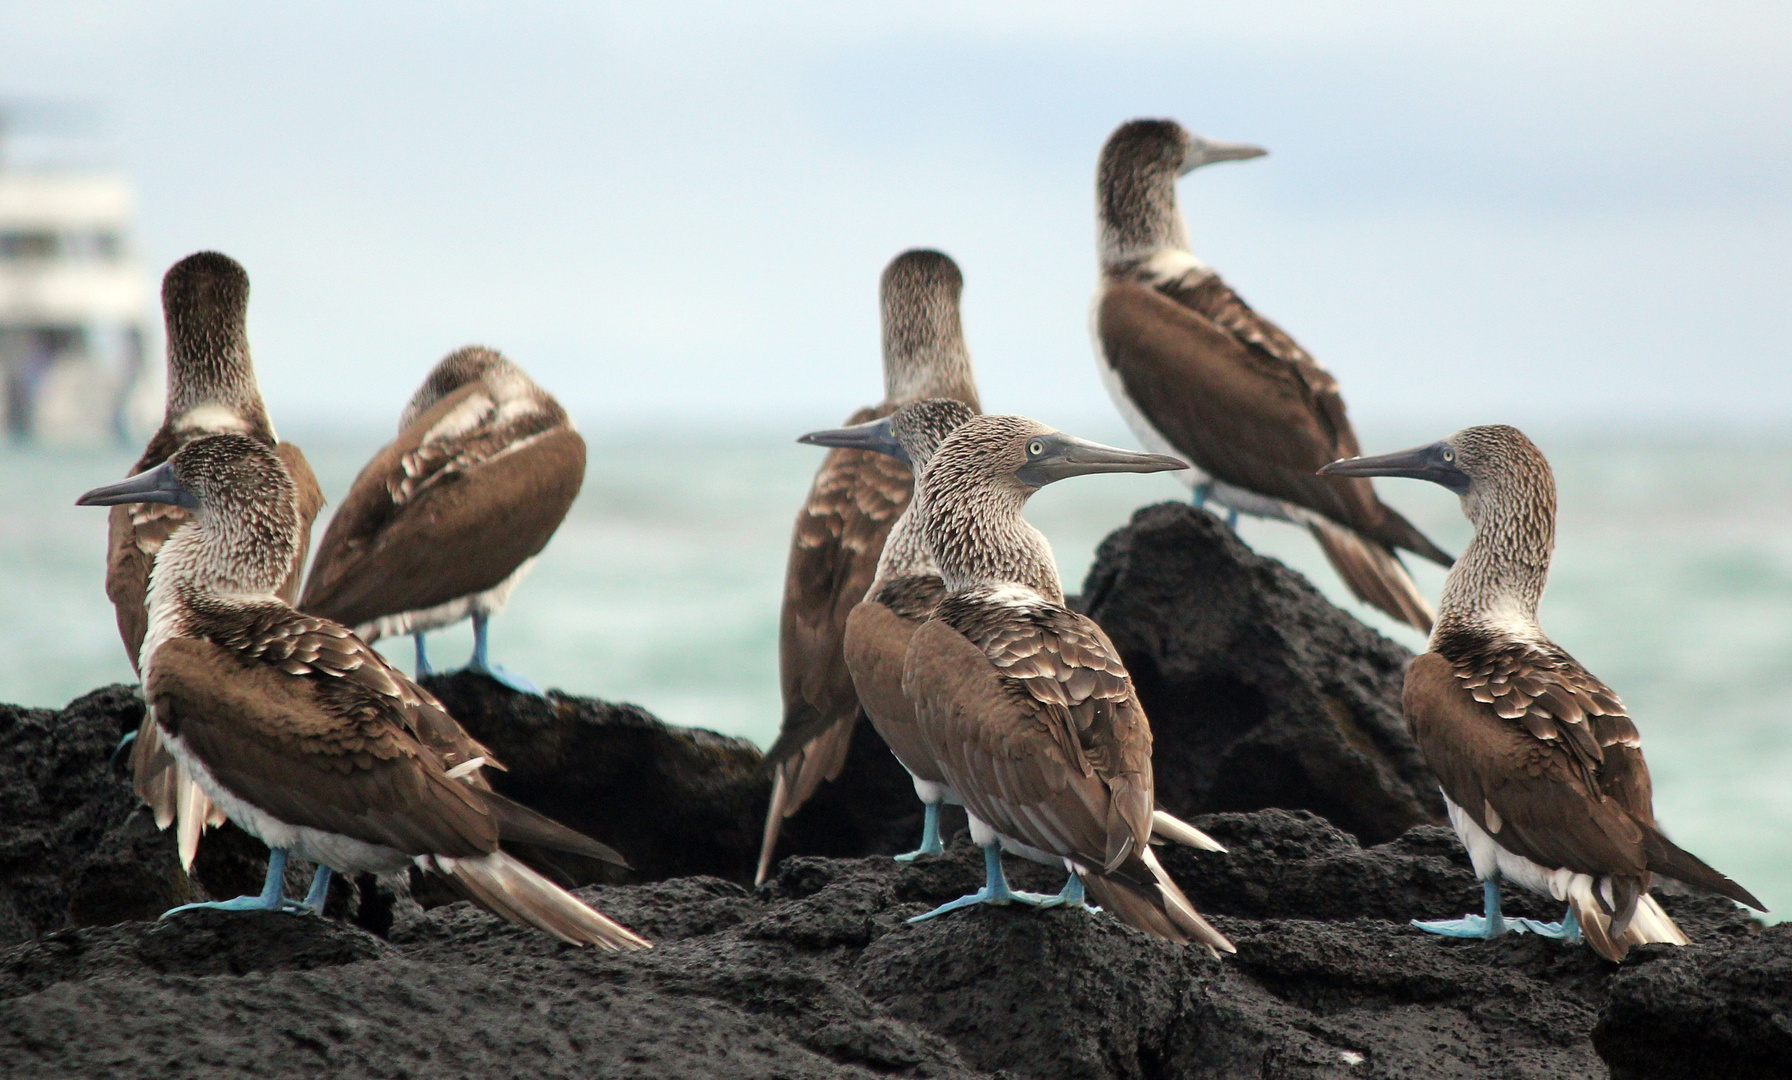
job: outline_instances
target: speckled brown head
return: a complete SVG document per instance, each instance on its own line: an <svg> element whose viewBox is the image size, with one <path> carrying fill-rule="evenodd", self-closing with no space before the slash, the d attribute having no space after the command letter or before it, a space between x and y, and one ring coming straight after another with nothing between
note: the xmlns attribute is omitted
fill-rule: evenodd
<svg viewBox="0 0 1792 1080"><path fill-rule="evenodd" d="M1203 165L1224 160L1242 160L1262 156L1268 151L1253 145L1207 139L1189 132L1173 119L1137 119L1122 125L1109 136L1099 156L1097 176L1097 208L1100 231L1099 244L1104 267L1145 259L1166 248L1188 249L1186 226L1177 206L1175 183L1179 177Z"/></svg>
<svg viewBox="0 0 1792 1080"><path fill-rule="evenodd" d="M469 383L498 371L509 373L519 370L497 350L479 345L468 345L448 354L431 370L402 413L398 428L402 433L414 420L438 402Z"/></svg>

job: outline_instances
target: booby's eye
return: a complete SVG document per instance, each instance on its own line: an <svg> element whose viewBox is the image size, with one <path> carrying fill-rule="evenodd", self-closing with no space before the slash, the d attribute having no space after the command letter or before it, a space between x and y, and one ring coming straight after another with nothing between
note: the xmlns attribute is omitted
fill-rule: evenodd
<svg viewBox="0 0 1792 1080"><path fill-rule="evenodd" d="M1456 456L1453 449L1446 446L1441 453L1441 457L1444 463L1449 464L1453 464Z"/></svg>
<svg viewBox="0 0 1792 1080"><path fill-rule="evenodd" d="M1027 452L1030 457L1037 457L1044 453L1044 443L1040 440L1036 439L1028 443Z"/></svg>

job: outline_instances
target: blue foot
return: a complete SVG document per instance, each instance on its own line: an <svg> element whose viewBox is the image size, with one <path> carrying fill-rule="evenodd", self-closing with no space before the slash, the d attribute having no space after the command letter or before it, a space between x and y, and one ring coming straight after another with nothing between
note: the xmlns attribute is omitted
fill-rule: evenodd
<svg viewBox="0 0 1792 1080"><path fill-rule="evenodd" d="M911 862L924 855L937 855L943 852L939 824L941 808L939 803L926 803L925 807L924 828L923 836L920 846L916 850L895 856L896 861Z"/></svg>
<svg viewBox="0 0 1792 1080"><path fill-rule="evenodd" d="M1503 919L1497 882L1490 878L1483 882L1485 911L1485 916L1469 915L1457 920L1424 921L1413 920L1412 925L1427 932L1444 936L1475 939L1490 939L1511 932L1525 932L1528 928L1522 919L1509 922Z"/></svg>
<svg viewBox="0 0 1792 1080"><path fill-rule="evenodd" d="M1582 940L1582 933L1572 905L1570 904L1561 922L1547 923L1529 919L1516 919L1516 923L1523 924L1523 928L1540 936L1561 940L1574 944L1580 944Z"/></svg>
<svg viewBox="0 0 1792 1080"><path fill-rule="evenodd" d="M1058 894L1045 899L1036 906L1043 908L1060 906L1077 908L1098 913L1101 909L1087 903L1084 885L1080 877L1072 871L1066 883Z"/></svg>
<svg viewBox="0 0 1792 1080"><path fill-rule="evenodd" d="M332 873L328 866L319 864L316 869L313 880L303 904L306 909L320 916L323 915Z"/></svg>
<svg viewBox="0 0 1792 1080"><path fill-rule="evenodd" d="M484 675L518 692L540 697L545 695L532 681L489 661L487 645L487 616L475 615L473 619L475 638L475 646L473 655L466 667L467 671Z"/></svg>
<svg viewBox="0 0 1792 1080"><path fill-rule="evenodd" d="M1203 508L1211 494L1212 481L1194 486L1191 499L1191 505L1197 509Z"/></svg>
<svg viewBox="0 0 1792 1080"><path fill-rule="evenodd" d="M1229 509L1227 516L1227 526L1234 531L1236 531L1239 519L1239 512L1235 509Z"/></svg>
<svg viewBox="0 0 1792 1080"><path fill-rule="evenodd" d="M267 874L262 892L255 896L242 896L229 900L191 903L168 910L161 915L161 919L190 910L254 911L281 911L298 914L311 913L313 909L305 903L285 899L283 890L287 853L284 849L270 849Z"/></svg>
<svg viewBox="0 0 1792 1080"><path fill-rule="evenodd" d="M125 735L116 746L109 760L110 766L115 769L139 736L139 731L133 730Z"/></svg>
<svg viewBox="0 0 1792 1080"><path fill-rule="evenodd" d="M433 670L428 659L425 641L425 634L421 632L413 633L415 652L414 677L418 679L434 674Z"/></svg>
<svg viewBox="0 0 1792 1080"><path fill-rule="evenodd" d="M1013 903L1039 906L1055 898L1039 894L1013 891L1008 887L1002 865L999 845L993 843L983 848L986 867L986 884L976 892L949 902L921 915L909 919L909 923L918 923L957 909L983 904L1002 906Z"/></svg>

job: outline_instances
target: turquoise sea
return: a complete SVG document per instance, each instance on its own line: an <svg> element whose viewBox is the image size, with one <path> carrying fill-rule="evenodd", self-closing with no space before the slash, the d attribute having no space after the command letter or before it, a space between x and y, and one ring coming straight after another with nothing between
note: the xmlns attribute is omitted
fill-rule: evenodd
<svg viewBox="0 0 1792 1080"><path fill-rule="evenodd" d="M1690 431L1639 438L1635 430L1533 432L1556 466L1561 496L1559 549L1542 616L1549 632L1622 695L1641 729L1655 781L1657 814L1676 840L1749 887L1778 912L1792 910L1792 435L1758 431ZM787 534L820 452L789 442L792 433L754 429L728 437L586 422L590 467L581 500L493 630L494 656L549 687L640 704L667 720L770 742L777 727L776 623ZM9 447L0 455L0 701L54 707L103 683L132 680L102 588L105 513L71 505L81 491L124 475L136 452ZM1036 496L1028 515L1053 540L1069 592L1078 590L1097 543L1139 506L1183 495L1175 481L1160 477L1081 477ZM1305 533L1276 523L1244 522L1246 542L1310 575L1328 595L1411 648L1422 640L1349 599ZM389 436L380 431L287 426L282 433L305 448L330 499L340 499L366 458ZM1382 492L1449 550L1461 550L1469 533L1452 496L1424 485L1382 480ZM448 666L471 650L465 626L432 637L432 658ZM1393 449L1443 433L1400 426L1365 435L1365 445ZM1415 562L1420 585L1435 598L1443 573ZM1126 443L1118 425L1077 434ZM408 670L408 641L381 644Z"/></svg>

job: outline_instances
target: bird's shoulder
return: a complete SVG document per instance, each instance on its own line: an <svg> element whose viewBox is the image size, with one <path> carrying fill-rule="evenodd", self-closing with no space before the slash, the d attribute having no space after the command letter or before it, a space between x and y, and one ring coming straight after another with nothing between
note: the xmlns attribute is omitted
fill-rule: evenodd
<svg viewBox="0 0 1792 1080"><path fill-rule="evenodd" d="M521 451L543 437L567 425L568 418L563 408L550 396L529 385L512 390L476 380L456 390L417 419L399 442L412 444L402 448L383 480L385 490L394 507L403 507L433 487L455 481L483 465Z"/></svg>
<svg viewBox="0 0 1792 1080"><path fill-rule="evenodd" d="M946 594L944 583L937 574L907 574L878 581L866 599L882 605L901 618L913 621L926 620Z"/></svg>

